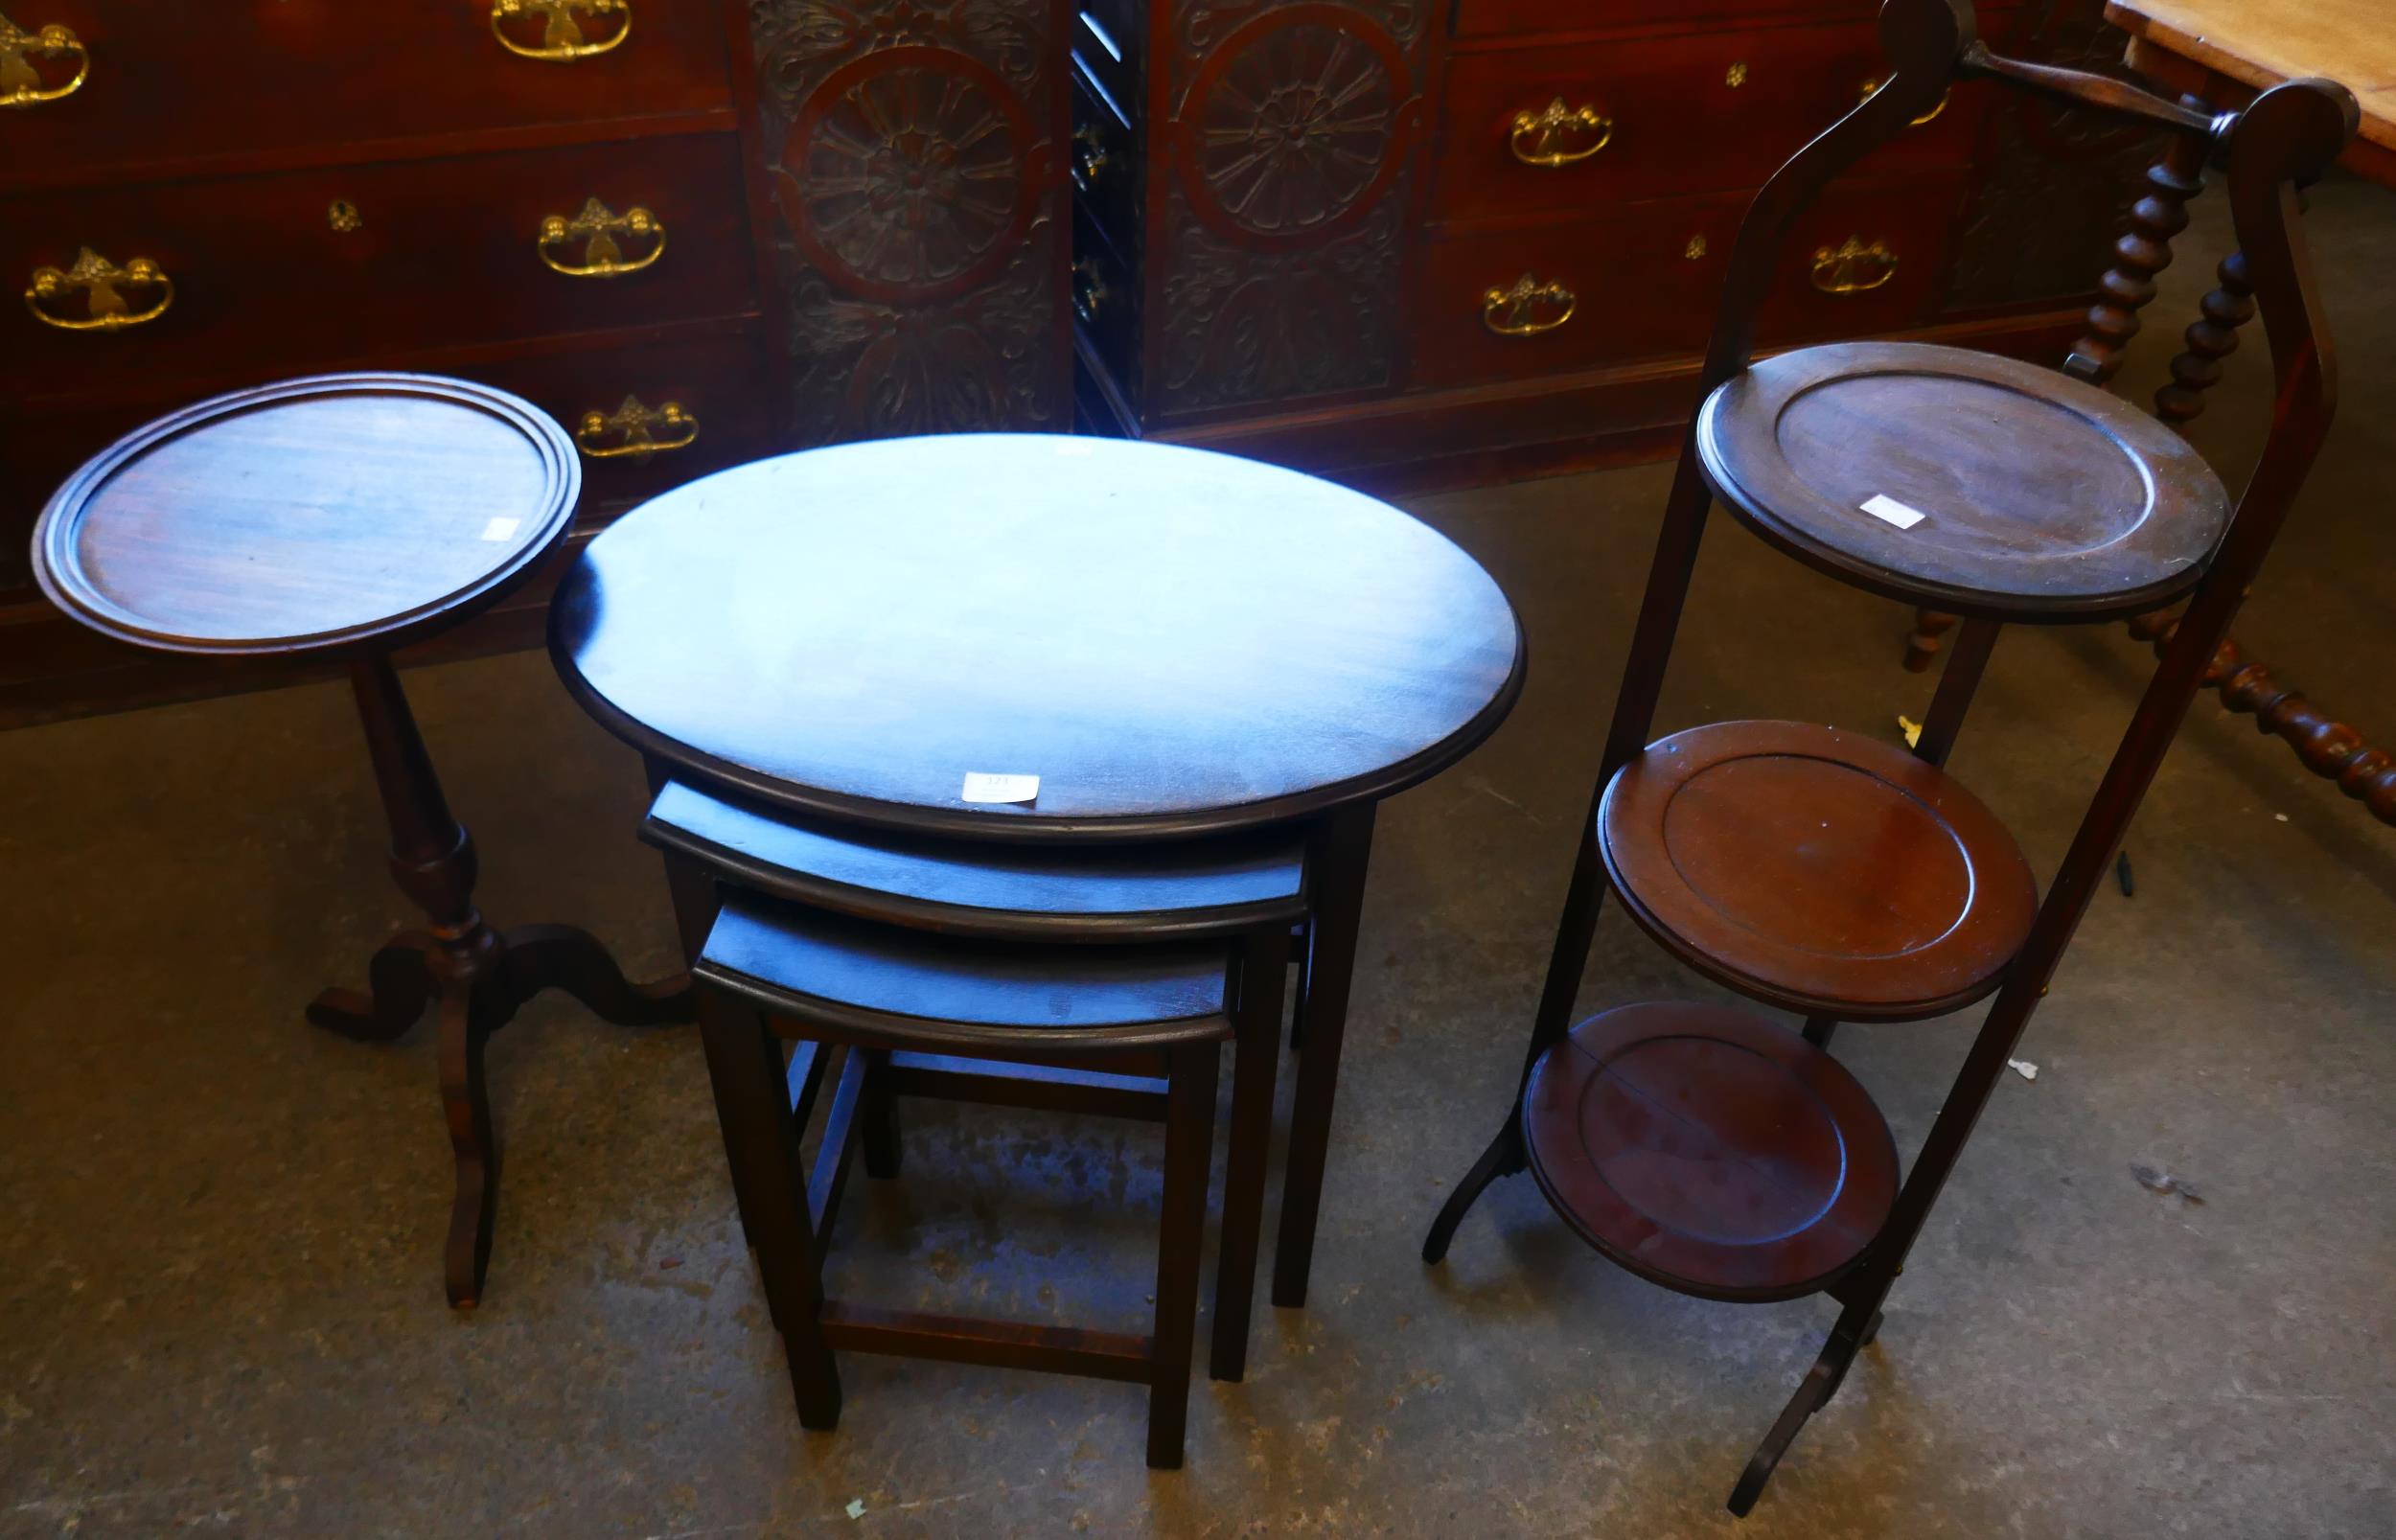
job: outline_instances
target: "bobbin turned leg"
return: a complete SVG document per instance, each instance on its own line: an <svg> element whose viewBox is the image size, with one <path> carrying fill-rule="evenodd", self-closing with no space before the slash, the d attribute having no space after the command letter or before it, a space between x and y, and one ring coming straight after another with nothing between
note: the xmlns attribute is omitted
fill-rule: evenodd
<svg viewBox="0 0 2396 1540"><path fill-rule="evenodd" d="M1914 628L1907 639L1902 667L1908 672L1923 673L1927 671L1941 647L1941 637L1956 624L1959 617L1925 607L1917 607L1914 618Z"/></svg>

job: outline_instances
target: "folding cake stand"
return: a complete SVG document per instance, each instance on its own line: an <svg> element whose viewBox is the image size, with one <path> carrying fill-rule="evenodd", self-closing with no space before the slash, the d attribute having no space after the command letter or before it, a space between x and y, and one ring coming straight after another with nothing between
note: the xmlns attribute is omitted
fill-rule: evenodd
<svg viewBox="0 0 2396 1540"><path fill-rule="evenodd" d="M1696 1298L1762 1302L1825 1292L1843 1306L1826 1345L1730 1496L1733 1513L1748 1512L1794 1437L1875 1336L1890 1288L2058 963L2315 456L2332 415L2333 370L2295 222L2295 187L2329 166L2358 124L2354 98L2329 82L2295 81L2265 93L2242 114L2207 115L2105 78L2006 59L1978 43L1965 0L1888 0L1879 16L1888 82L1776 172L1745 216L1663 524L1514 1109L1433 1225L1422 1254L1436 1264L1476 1196L1496 1177L1529 1168L1555 1209L1595 1249L1639 1276ZM1930 109L1956 80L1986 79L2195 139L2225 162L2235 227L2269 335L2277 393L2269 442L2236 509L2210 469L2168 428L2084 380L1993 356L1916 343L1841 343L1751 361L1757 314L1790 223L1831 179ZM1914 753L1831 727L1785 722L1722 722L1647 741L1706 517L1714 499L1777 549L1855 586L1967 617ZM2003 824L1943 768L2002 624L2114 621L2193 594L2042 904L2028 864ZM1826 1050L1836 1023L1940 1017L1996 997L1911 1171L1903 1176L1888 1126L1861 1085ZM1803 1016L1802 1032L1737 1005L1662 1001L1621 1006L1566 1027L1607 888L1644 931L1691 967L1749 999Z"/></svg>

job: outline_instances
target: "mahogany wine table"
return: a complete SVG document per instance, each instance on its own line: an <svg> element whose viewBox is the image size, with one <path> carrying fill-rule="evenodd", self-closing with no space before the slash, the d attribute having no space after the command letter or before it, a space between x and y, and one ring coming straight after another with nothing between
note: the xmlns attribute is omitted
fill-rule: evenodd
<svg viewBox="0 0 2396 1540"><path fill-rule="evenodd" d="M1302 989L1300 1067L1272 1298L1296 1306L1305 1296L1375 804L1451 765L1494 730L1521 690L1525 651L1515 615L1494 582L1464 553L1426 525L1372 498L1294 472L1204 451L1116 440L994 435L887 441L814 450L730 470L671 491L618 520L582 551L552 602L550 646L564 681L596 719L645 755L655 779L687 773L800 815L950 839L1048 844L1180 840L1287 823L1306 828L1310 938ZM1036 795L1023 802L966 802L968 775L1037 777Z"/></svg>
<svg viewBox="0 0 2396 1540"><path fill-rule="evenodd" d="M632 986L590 934L558 924L495 931L472 905L475 847L450 813L392 663L391 653L482 611L518 586L565 535L580 484L575 448L554 422L517 398L467 381L408 375L353 374L292 380L206 401L138 429L81 467L51 499L34 532L34 569L47 596L66 613L99 632L153 651L221 657L347 662L392 840L392 878L430 923L394 937L370 962L371 994L330 989L307 1009L313 1023L359 1041L390 1041L409 1028L430 1001L438 1014L441 1091L457 1169L444 1276L450 1303L466 1308L478 1301L493 1236L499 1152L484 1078L484 1043L532 995L561 987L609 1021L629 1024L690 1019L687 979Z"/></svg>

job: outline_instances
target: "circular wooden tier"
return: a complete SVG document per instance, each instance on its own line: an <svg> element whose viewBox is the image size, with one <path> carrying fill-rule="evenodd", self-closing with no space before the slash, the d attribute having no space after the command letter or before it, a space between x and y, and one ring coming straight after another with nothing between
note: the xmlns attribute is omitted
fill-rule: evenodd
<svg viewBox="0 0 2396 1540"><path fill-rule="evenodd" d="M2194 587L2225 526L2231 504L2217 475L2178 435L2118 398L2048 369L1992 355L1918 343L1857 342L1806 348L1765 359L1717 389L1699 411L1696 444L1706 477L1722 502L1767 541L1831 575L1872 591L1960 614L2025 621L2092 620L2147 612ZM1922 517L1903 529L1867 510L1867 505Z"/></svg>
<svg viewBox="0 0 2396 1540"><path fill-rule="evenodd" d="M392 373L306 378L211 399L145 425L86 463L50 499L34 535L35 572L50 600L92 630L155 651L234 656L391 650L491 604L517 586L565 532L581 485L575 448L554 422L519 399L469 381Z"/></svg>
<svg viewBox="0 0 2396 1540"><path fill-rule="evenodd" d="M1535 1065L1523 1105L1529 1166L1553 1205L1592 1246L1634 1274L1691 1296L1737 1301L1769 1301L1817 1292L1854 1263L1886 1220L1898 1187L1897 1155L1890 1130L1865 1090L1836 1060L1778 1023L1739 1007L1712 1003L1664 1002L1622 1006L1581 1023Z"/></svg>
<svg viewBox="0 0 2396 1540"><path fill-rule="evenodd" d="M2039 899L2028 862L1997 817L1951 777L1894 746L1828 726L1784 722L1729 722L1693 728L1657 742L1624 768L1607 787L1599 815L1600 846L1613 885L1640 926L1693 967L1756 1000L1837 1020L1910 1020L1953 1011L1991 992L2028 935Z"/></svg>

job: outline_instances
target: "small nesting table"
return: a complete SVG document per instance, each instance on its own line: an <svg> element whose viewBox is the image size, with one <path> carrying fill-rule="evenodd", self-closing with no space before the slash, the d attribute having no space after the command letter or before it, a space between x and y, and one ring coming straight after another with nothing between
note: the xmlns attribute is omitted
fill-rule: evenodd
<svg viewBox="0 0 2396 1540"><path fill-rule="evenodd" d="M692 482L633 511L585 547L552 602L550 646L564 684L601 724L645 754L654 780L692 779L799 816L937 839L1048 845L1192 840L1278 825L1305 829L1310 922L1300 1005L1301 1046L1272 1299L1301 1306L1306 1295L1375 804L1452 765L1495 729L1521 690L1525 649L1513 609L1486 572L1440 534L1378 500L1299 473L1214 453L1135 442L1027 435L963 435L850 445L768 460ZM1024 801L966 801L968 776L1023 777Z"/></svg>
<svg viewBox="0 0 2396 1540"><path fill-rule="evenodd" d="M493 1236L499 1152L483 1072L485 1041L536 993L561 987L606 1019L630 1025L693 1018L687 978L631 985L593 936L565 925L494 930L472 904L475 846L450 812L392 663L392 653L481 612L520 586L565 536L581 482L574 447L555 423L518 398L466 381L407 375L352 374L293 380L209 400L137 429L82 467L56 493L35 527L33 566L45 594L65 612L95 632L150 651L275 662L347 663L392 841L391 875L430 925L394 937L370 962L371 993L329 989L307 1009L312 1023L360 1041L390 1041L435 1004L442 1093L457 1173L444 1274L449 1302L469 1308L479 1299Z"/></svg>

